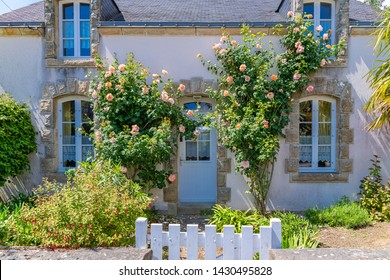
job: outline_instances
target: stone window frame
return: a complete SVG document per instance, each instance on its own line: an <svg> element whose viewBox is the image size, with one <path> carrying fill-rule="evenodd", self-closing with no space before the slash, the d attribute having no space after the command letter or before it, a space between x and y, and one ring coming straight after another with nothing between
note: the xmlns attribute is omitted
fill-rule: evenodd
<svg viewBox="0 0 390 280"><path fill-rule="evenodd" d="M60 8L62 0L46 0L44 9L45 21L45 61L47 67L94 67L96 66L94 58L99 52L99 39L98 24L100 15L101 1L85 0L86 1L81 0L80 2L89 3L90 7L90 38L91 42L90 46L91 50L91 57L85 58L72 58L60 57L60 30L59 32L60 24Z"/></svg>
<svg viewBox="0 0 390 280"><path fill-rule="evenodd" d="M330 120L331 128L330 134L331 142L330 141L331 149L331 162L329 167L325 167L319 168L317 165L317 160L311 162L313 166L309 167L300 167L299 170L302 173L327 172L335 172L336 170L336 122L337 118L336 107L336 100L331 97L319 95L312 96L304 97L299 99L299 103L307 101L311 101L313 111L311 123L312 127L312 134L311 136L313 140L311 144L312 148L312 159L318 159L318 150L319 142L313 141L319 138L318 130L319 128L319 122L317 113L319 108L318 101L325 101L331 103L331 122ZM313 133L317 130L317 134ZM299 125L302 124L300 120ZM299 110L299 114L301 113ZM316 114L313 113L316 112ZM301 143L298 144L301 145Z"/></svg>
<svg viewBox="0 0 390 280"><path fill-rule="evenodd" d="M76 133L75 137L80 137L80 133L77 131L79 127L77 126L82 124L81 107L81 101L86 101L92 104L91 99L86 96L78 95L72 95L58 98L56 103L57 107L57 132L58 154L58 172L64 172L68 170L68 169L77 168L78 164L77 162L82 160L82 150L83 144L81 143L81 139L79 140L76 139L75 144L76 150L75 154L76 160L76 167L66 168L61 164L63 159L63 143L61 143L62 130L63 126L63 122L61 112L62 109L61 106L64 102L75 101L75 127Z"/></svg>
<svg viewBox="0 0 390 280"><path fill-rule="evenodd" d="M353 112L354 108L354 103L351 96L351 92L352 86L348 82L331 79L327 79L324 77L314 77L311 82L314 87L314 91L310 93L305 90L294 94L292 101L292 111L290 114L290 123L285 132L286 135L285 142L288 145L289 155L285 162L285 172L290 175L290 182L295 183L305 183L322 182L326 183L349 182L349 175L353 170L353 161L350 157L349 149L354 140L354 131L350 126L350 116ZM312 96L327 96L336 99L336 170L328 172L300 172L299 165L299 104L301 99Z"/></svg>
<svg viewBox="0 0 390 280"><path fill-rule="evenodd" d="M324 66L328 68L337 67L341 67L345 68L348 67L348 49L349 27L349 0L334 0L335 10L335 28L334 32L335 38L335 42L344 41L343 48L339 49L339 52L337 58ZM322 2L319 0L291 0L291 9L294 14L303 14L303 2L312 2L317 1ZM328 0L323 0L323 2L328 2Z"/></svg>

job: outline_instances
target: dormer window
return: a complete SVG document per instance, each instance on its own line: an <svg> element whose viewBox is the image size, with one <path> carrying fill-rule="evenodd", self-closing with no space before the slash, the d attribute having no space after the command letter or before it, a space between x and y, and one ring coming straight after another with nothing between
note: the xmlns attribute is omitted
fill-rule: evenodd
<svg viewBox="0 0 390 280"><path fill-rule="evenodd" d="M64 58L78 58L89 57L91 56L90 31L90 4L76 1L61 1L60 8L60 56Z"/></svg>
<svg viewBox="0 0 390 280"><path fill-rule="evenodd" d="M313 26L311 31L318 37L322 37L324 33L326 33L330 30L332 30L330 38L332 45L335 41L335 6L334 1L328 1L309 1L305 2L303 6L303 10L304 14L308 15L312 15L312 19L306 19L313 22ZM315 29L320 25L322 26L322 31L320 32Z"/></svg>

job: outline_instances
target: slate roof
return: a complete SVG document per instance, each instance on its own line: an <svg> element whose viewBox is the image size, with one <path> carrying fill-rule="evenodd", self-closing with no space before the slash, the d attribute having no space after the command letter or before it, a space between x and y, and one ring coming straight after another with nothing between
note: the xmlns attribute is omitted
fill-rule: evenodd
<svg viewBox="0 0 390 280"><path fill-rule="evenodd" d="M153 0L149 1L143 0L103 0L103 6L102 21L121 21L135 23L170 23L193 22L203 23L226 22L282 22L286 21L286 15L276 12L281 2L276 0L198 0L194 1L188 0ZM44 0L25 7L0 15L0 23L31 22L44 22ZM375 22L378 16L375 10L370 6L355 0L350 0L350 21Z"/></svg>

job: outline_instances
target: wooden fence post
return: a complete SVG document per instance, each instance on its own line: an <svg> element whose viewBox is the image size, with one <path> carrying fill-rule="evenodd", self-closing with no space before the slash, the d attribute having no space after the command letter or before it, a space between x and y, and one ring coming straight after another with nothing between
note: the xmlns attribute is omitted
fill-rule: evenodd
<svg viewBox="0 0 390 280"><path fill-rule="evenodd" d="M260 229L260 260L268 260L269 258L269 250L271 249L272 239L272 230L271 226L261 226Z"/></svg>
<svg viewBox="0 0 390 280"><path fill-rule="evenodd" d="M216 226L214 225L206 225L205 228L205 259L208 260L215 260L216 258Z"/></svg>
<svg viewBox="0 0 390 280"><path fill-rule="evenodd" d="M178 224L169 224L169 242L168 255L169 253L168 259L171 260L180 260L180 225Z"/></svg>
<svg viewBox="0 0 390 280"><path fill-rule="evenodd" d="M190 224L192 225L187 225L187 260L197 260L198 258L198 246L199 248L198 241L198 225L194 224Z"/></svg>
<svg viewBox="0 0 390 280"><path fill-rule="evenodd" d="M223 259L226 260L234 260L234 250L235 246L234 237L234 226L232 225L224 225L223 230Z"/></svg>
<svg viewBox="0 0 390 280"><path fill-rule="evenodd" d="M241 260L252 260L253 258L253 226L242 226L241 248Z"/></svg>
<svg viewBox="0 0 390 280"><path fill-rule="evenodd" d="M142 249L146 249L147 247L147 218L143 218L141 217L136 219L136 248Z"/></svg>
<svg viewBox="0 0 390 280"><path fill-rule="evenodd" d="M151 227L151 248L153 252L153 259L162 260L162 250L163 245L162 234L162 224L152 224Z"/></svg>

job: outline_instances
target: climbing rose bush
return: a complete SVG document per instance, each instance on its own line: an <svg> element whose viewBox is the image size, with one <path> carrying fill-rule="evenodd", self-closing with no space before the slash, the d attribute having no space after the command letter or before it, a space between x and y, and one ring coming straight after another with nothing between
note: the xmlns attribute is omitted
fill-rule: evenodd
<svg viewBox="0 0 390 280"><path fill-rule="evenodd" d="M241 30L242 40L240 43L225 32L219 42L212 45L217 63L213 63L199 54L198 56L207 69L217 76L219 84L219 90L210 89L209 93L217 102L216 113L211 120L218 129L220 141L235 154L236 163L236 169L248 178L249 186L257 204L257 208L263 213L266 208L266 199L272 176L274 163L280 147L279 139L284 136L283 129L289 122L289 114L291 110L291 100L294 93L303 90L310 92L314 91L314 86L310 84L310 74L317 69L327 64L331 57L335 56L339 47L330 45L330 30L321 37L317 37L311 31L311 23L299 15L287 28L287 34L283 36L280 43L286 50L280 54L274 51L271 42L267 48L263 42L264 34L252 33L249 27L244 25ZM320 31L322 27L318 26L316 30ZM288 17L293 18L290 11Z"/></svg>
<svg viewBox="0 0 390 280"><path fill-rule="evenodd" d="M196 122L187 116L195 113L186 114L178 104L178 99L185 90L185 85L175 85L166 70L150 75L149 70L134 60L133 55L129 55L126 64L121 64L116 60L110 65L105 65L101 59L97 58L97 66L99 70L92 83L90 95L94 102L94 110L97 128L93 134L97 156L119 163L124 167L128 177L137 182L146 189L156 187L162 188L168 183L172 183L176 177L172 170L171 159L176 152L176 144L179 135L190 137L194 137Z"/></svg>

